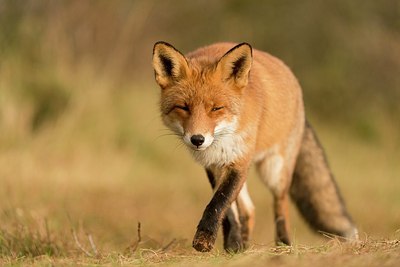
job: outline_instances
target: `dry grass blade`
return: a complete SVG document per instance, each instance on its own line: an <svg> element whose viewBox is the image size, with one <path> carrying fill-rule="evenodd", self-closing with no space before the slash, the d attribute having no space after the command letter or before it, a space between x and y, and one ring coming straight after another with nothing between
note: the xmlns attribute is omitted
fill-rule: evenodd
<svg viewBox="0 0 400 267"><path fill-rule="evenodd" d="M76 233L74 229L72 228L71 230L76 246L86 255L90 257L94 256L93 255L83 247L79 241L79 240Z"/></svg>
<svg viewBox="0 0 400 267"><path fill-rule="evenodd" d="M91 234L87 234L88 239L91 246L93 252L95 256L98 256L99 254L96 246L94 242Z"/></svg>
<svg viewBox="0 0 400 267"><path fill-rule="evenodd" d="M176 243L177 239L175 238L172 240L160 250L163 252L164 252L168 250Z"/></svg>

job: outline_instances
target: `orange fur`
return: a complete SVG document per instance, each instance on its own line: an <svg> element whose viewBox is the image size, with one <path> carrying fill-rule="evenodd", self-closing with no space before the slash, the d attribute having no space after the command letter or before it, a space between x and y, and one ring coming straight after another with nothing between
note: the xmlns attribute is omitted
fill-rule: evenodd
<svg viewBox="0 0 400 267"><path fill-rule="evenodd" d="M274 208L277 230L277 242L290 243L289 235L288 194L300 149L302 145L305 128L305 119L301 88L293 74L283 62L267 53L252 49L250 45L245 43L237 45L229 43L220 43L201 48L185 56L169 44L160 41L154 45L153 62L156 79L161 88L161 112L163 121L171 130L180 135L196 160L206 168L215 193L200 222L192 245L199 251L210 251L215 240L216 230L226 214L229 221L225 221L225 249L237 251L245 247L253 226L254 210L246 189L242 187L245 182L250 164L254 161L261 177L271 190L274 196ZM242 229L241 237L231 229ZM215 207L216 215L210 215L211 207ZM238 222L237 217L245 218ZM336 194L333 198L338 199Z"/></svg>

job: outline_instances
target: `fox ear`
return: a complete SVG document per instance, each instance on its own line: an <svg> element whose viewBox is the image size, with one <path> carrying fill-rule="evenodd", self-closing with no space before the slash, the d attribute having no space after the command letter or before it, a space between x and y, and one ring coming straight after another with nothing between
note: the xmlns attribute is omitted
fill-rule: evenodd
<svg viewBox="0 0 400 267"><path fill-rule="evenodd" d="M245 43L241 43L230 50L220 59L217 65L217 71L219 71L224 81L232 80L239 88L246 86L248 82L249 73L251 68L252 62L252 48L249 44Z"/></svg>
<svg viewBox="0 0 400 267"><path fill-rule="evenodd" d="M158 42L154 45L153 52L153 66L155 73L155 79L162 89L166 88L175 82L187 76L189 70L187 61L185 57L176 49L171 45L165 42Z"/></svg>

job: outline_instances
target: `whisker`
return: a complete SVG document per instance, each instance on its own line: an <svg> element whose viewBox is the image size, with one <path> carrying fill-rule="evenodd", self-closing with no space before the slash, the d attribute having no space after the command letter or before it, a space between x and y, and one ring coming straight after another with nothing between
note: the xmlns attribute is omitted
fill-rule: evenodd
<svg viewBox="0 0 400 267"><path fill-rule="evenodd" d="M160 138L168 136L174 136L179 138L177 139L181 139L182 136L178 134L171 132L169 133L167 133L159 135L156 137L155 137L153 141L154 141L154 142L159 140Z"/></svg>
<svg viewBox="0 0 400 267"><path fill-rule="evenodd" d="M164 134L158 135L158 137L171 136L179 136L177 134L173 133L166 133Z"/></svg>
<svg viewBox="0 0 400 267"><path fill-rule="evenodd" d="M170 131L170 129L168 128L159 128L158 131Z"/></svg>
<svg viewBox="0 0 400 267"><path fill-rule="evenodd" d="M182 148L184 145L184 143L179 140L180 141L176 143L174 150L175 152L178 148Z"/></svg>
<svg viewBox="0 0 400 267"><path fill-rule="evenodd" d="M177 133L173 131L168 128L162 128L157 130L160 132L166 132L164 133L163 133L159 135L158 135L156 139L161 138L159 137L170 136L175 136L182 137L182 135Z"/></svg>

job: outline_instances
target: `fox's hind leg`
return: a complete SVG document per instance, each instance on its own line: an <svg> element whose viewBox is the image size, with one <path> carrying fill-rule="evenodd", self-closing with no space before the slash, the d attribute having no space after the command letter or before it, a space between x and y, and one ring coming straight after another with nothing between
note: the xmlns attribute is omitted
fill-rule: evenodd
<svg viewBox="0 0 400 267"><path fill-rule="evenodd" d="M224 240L224 250L231 252L236 252L241 251L247 248L248 244L249 238L253 229L254 223L254 207L249 195L248 192L246 182L242 188L236 200L232 203L230 207L227 211L222 222L222 228ZM214 191L217 181L215 175L219 175L214 171L214 172L210 169L206 169L208 179Z"/></svg>
<svg viewBox="0 0 400 267"><path fill-rule="evenodd" d="M275 240L277 244L284 244L289 245L291 244L289 232L289 200L288 193L291 177L291 173L287 165L288 162L273 148L263 159L257 162L257 169L262 181L266 183L273 195L274 207L275 233Z"/></svg>
<svg viewBox="0 0 400 267"><path fill-rule="evenodd" d="M241 234L243 245L245 249L248 247L248 243L254 227L255 212L253 203L249 195L247 188L247 184L245 183L242 188L240 192L236 201L239 213L239 216L241 228Z"/></svg>

